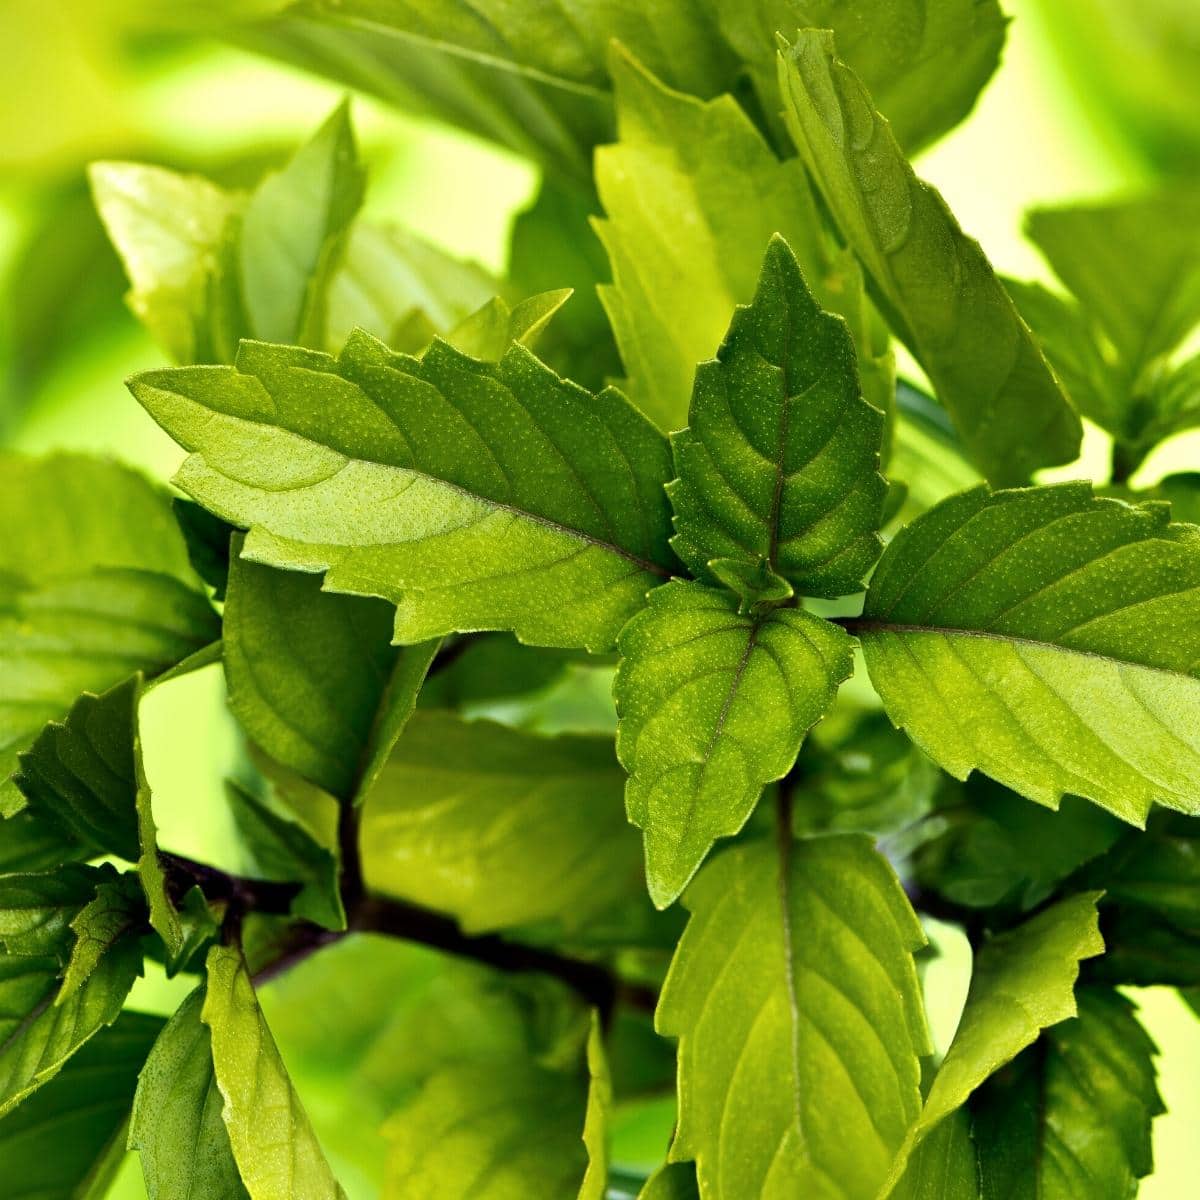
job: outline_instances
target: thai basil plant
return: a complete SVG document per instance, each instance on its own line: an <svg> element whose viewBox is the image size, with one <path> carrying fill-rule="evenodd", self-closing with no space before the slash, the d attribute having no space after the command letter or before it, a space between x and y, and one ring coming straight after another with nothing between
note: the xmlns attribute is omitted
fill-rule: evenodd
<svg viewBox="0 0 1200 1200"><path fill-rule="evenodd" d="M7 1197L101 1197L130 1149L152 1200L424 1199L1125 1200L1151 1170L1157 1054L1123 985L1200 986L1200 534L1200 475L1132 487L1150 450L1200 421L1200 360L1185 351L1200 319L1200 192L1177 184L1130 199L1032 212L1026 229L1060 283L1003 280L908 158L964 119L999 62L1006 24L994 0L828 2L301 0L236 25L240 40L501 143L541 167L541 190L516 220L504 279L361 214L366 179L345 105L284 165L244 192L148 164L96 163L94 201L130 278L129 306L161 345L163 364L128 381L132 396L186 453L171 490L105 458L5 456L0 494L0 1189ZM144 706L199 671L220 673L241 742L236 776L204 801L236 831L226 862L199 861L158 838ZM931 1038L931 965L954 938L971 948L970 984L952 1037ZM1111 475L1092 481L1077 467L1084 418L1112 437ZM138 1009L138 976L173 979L182 1001L169 1019Z"/></svg>

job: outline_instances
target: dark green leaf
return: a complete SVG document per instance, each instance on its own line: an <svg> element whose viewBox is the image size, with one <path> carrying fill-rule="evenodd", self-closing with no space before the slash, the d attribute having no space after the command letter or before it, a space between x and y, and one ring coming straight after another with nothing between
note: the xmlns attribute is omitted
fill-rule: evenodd
<svg viewBox="0 0 1200 1200"><path fill-rule="evenodd" d="M339 858L334 848L324 844L304 825L280 813L271 805L235 783L229 782L227 792L235 823L260 877L271 881L294 882L300 885L291 906L292 913L333 929L345 929L346 917L339 892Z"/></svg>
<svg viewBox="0 0 1200 1200"><path fill-rule="evenodd" d="M397 604L396 637L407 644L458 629L512 628L524 641L607 650L650 586L671 572L666 505L667 447L650 425L613 390L593 396L557 378L525 349L515 345L498 364L481 364L437 342L420 361L395 354L365 335L355 335L337 359L293 349L244 343L236 368L196 368L144 374L131 383L135 394L165 428L193 451L177 478L181 486L217 514L251 529L244 553L253 559L295 569L326 570L330 590L382 595Z"/></svg>
<svg viewBox="0 0 1200 1200"><path fill-rule="evenodd" d="M1154 1046L1134 1015L1134 1005L1113 990L1084 988L1077 993L1078 1015L1045 1031L1039 1041L991 1079L977 1095L972 1109L985 1197L1002 1196L1018 1200L1126 1200L1137 1192L1138 1180L1152 1171L1151 1123L1164 1109L1155 1084Z"/></svg>
<svg viewBox="0 0 1200 1200"><path fill-rule="evenodd" d="M403 729L438 643L434 641L400 649L391 645L393 608L380 600L323 592L319 576L272 569L243 558L241 536L234 540L223 629L225 673L231 708L252 739L276 760L349 803L357 803L367 791Z"/></svg>
<svg viewBox="0 0 1200 1200"><path fill-rule="evenodd" d="M12 1020L0 1023L0 1118L56 1075L74 1053L105 1026L114 1023L142 966L139 930L129 930L105 953L85 982L60 1003L55 1003L55 972L38 968L48 960L28 958L0 958L0 1012L12 1014Z"/></svg>
<svg viewBox="0 0 1200 1200"><path fill-rule="evenodd" d="M847 242L861 259L890 325L921 363L950 414L974 462L993 483L1024 483L1034 469L1075 459L1081 442L1081 424L1062 394L1042 354L976 242L964 235L938 193L916 177L860 80L835 55L831 33L807 29L781 51L779 70L789 129Z"/></svg>
<svg viewBox="0 0 1200 1200"><path fill-rule="evenodd" d="M98 884L112 874L111 867L103 870L78 864L67 864L54 872L0 875L0 947L8 956L58 956L64 963L68 956L71 938L70 927L75 915L94 897Z"/></svg>
<svg viewBox="0 0 1200 1200"><path fill-rule="evenodd" d="M912 1124L889 1174L889 1185L880 1196L891 1195L912 1154L933 1131L967 1100L995 1071L1037 1040L1041 1030L1076 1015L1074 988L1081 960L1103 953L1104 945L1098 930L1096 908L1099 892L1071 896L986 943L976 955L967 1000L953 1041L927 1090L919 1118Z"/></svg>
<svg viewBox="0 0 1200 1200"><path fill-rule="evenodd" d="M715 583L712 560L741 560L749 566L762 562L806 596L837 596L858 591L881 546L877 535L886 483L877 472L884 417L861 398L852 343L843 323L819 309L787 244L777 236L770 243L752 304L737 311L715 361L699 365L686 429L671 437L678 479L668 486L677 532L671 544L697 578Z"/></svg>
<svg viewBox="0 0 1200 1200"><path fill-rule="evenodd" d="M1080 885L1106 889L1101 908L1101 927L1106 943L1106 955L1091 965L1090 976L1110 982L1143 985L1173 984L1179 986L1200 984L1200 827L1200 822L1174 814L1155 814L1148 823L1146 831L1128 832L1106 855L1088 864L1078 875Z"/></svg>
<svg viewBox="0 0 1200 1200"><path fill-rule="evenodd" d="M776 609L762 616L740 616L735 597L692 582L675 581L651 593L649 605L627 625L621 636L622 659L614 689L620 720L617 750L630 776L625 797L630 820L645 831L647 884L654 903L663 908L679 895L718 837L734 835L749 817L765 784L783 777L794 762L807 731L828 711L839 685L852 671L851 643L839 628L800 609Z"/></svg>
<svg viewBox="0 0 1200 1200"><path fill-rule="evenodd" d="M6 1200L99 1200L108 1190L125 1150L125 1130L139 1070L163 1024L158 1018L126 1011L110 1029L102 1030L70 1060L55 1079L0 1122L0 1178L5 1180Z"/></svg>

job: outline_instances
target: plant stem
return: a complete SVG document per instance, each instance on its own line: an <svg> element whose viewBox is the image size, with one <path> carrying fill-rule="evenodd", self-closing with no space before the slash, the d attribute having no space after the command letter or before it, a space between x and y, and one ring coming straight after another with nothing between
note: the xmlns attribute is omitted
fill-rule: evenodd
<svg viewBox="0 0 1200 1200"><path fill-rule="evenodd" d="M354 866L352 876L344 871L344 899L349 920L346 931L333 931L304 920L292 926L288 942L278 957L255 972L257 983L274 978L320 949L350 933L375 933L413 942L510 973L541 973L560 980L589 1005L596 1007L607 1024L618 1000L630 1006L652 1011L658 997L652 989L628 985L607 965L491 935L471 936L464 933L452 918L417 905L370 894L361 889L361 871ZM200 886L207 899L227 902L243 915L253 912L286 916L299 885L277 883L237 876L177 855L161 854L172 895L181 895L193 886ZM357 814L347 806L352 818L344 821L341 829L357 843ZM353 879L358 879L358 894L353 894Z"/></svg>

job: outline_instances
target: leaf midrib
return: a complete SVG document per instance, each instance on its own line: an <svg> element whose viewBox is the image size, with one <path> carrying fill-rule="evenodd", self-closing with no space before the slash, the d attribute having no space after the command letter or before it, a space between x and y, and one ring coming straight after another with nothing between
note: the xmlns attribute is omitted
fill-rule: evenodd
<svg viewBox="0 0 1200 1200"><path fill-rule="evenodd" d="M249 423L268 429L289 433L311 444L336 453L346 461L341 469L348 463L363 463L418 477L440 487L444 487L488 508L507 512L556 532L612 553L627 560L640 569L668 580L672 573L668 568L624 548L573 527L529 511L516 505L486 497L452 481L411 466L404 466L337 451L310 437L264 421L249 420ZM247 485L212 465L203 451L195 451L192 456L201 460L210 471L243 487ZM251 526L264 525L262 521L254 521ZM261 491L268 490L255 485L249 485Z"/></svg>
<svg viewBox="0 0 1200 1200"><path fill-rule="evenodd" d="M1102 662L1157 672L1174 678L1200 681L1197 675L1171 668L1156 666L1044 640L992 631L942 626L889 622L866 618L850 618L839 623L851 634L861 637L864 633L881 632L959 636L1032 647L1096 659Z"/></svg>

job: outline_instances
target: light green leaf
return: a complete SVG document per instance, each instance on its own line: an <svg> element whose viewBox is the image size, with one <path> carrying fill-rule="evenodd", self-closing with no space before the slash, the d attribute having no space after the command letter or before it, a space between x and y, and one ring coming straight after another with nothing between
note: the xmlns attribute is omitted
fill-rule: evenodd
<svg viewBox="0 0 1200 1200"><path fill-rule="evenodd" d="M138 1073L163 1022L155 1017L126 1011L110 1029L103 1030L72 1058L56 1078L0 1122L0 1177L8 1183L13 1200L98 1200L107 1193L125 1150L124 1134Z"/></svg>
<svg viewBox="0 0 1200 1200"><path fill-rule="evenodd" d="M849 835L806 840L781 849L765 842L743 844L716 857L690 889L685 902L693 914L674 957L655 1019L660 1034L679 1038L680 1120L670 1158L696 1160L701 1193L708 1200L768 1200L817 1195L872 1200L920 1107L920 1056L929 1050L920 990L911 954L925 939L894 874L866 837Z"/></svg>
<svg viewBox="0 0 1200 1200"><path fill-rule="evenodd" d="M648 606L621 632L621 662L614 688L620 721L616 751L630 776L625 796L630 820L645 831L647 884L654 903L663 908L679 895L717 839L737 833L751 813L764 785L787 774L809 729L824 715L852 668L851 644L839 628L800 609L776 609L762 616L739 616L735 597L692 582L675 581L651 593Z"/></svg>
<svg viewBox="0 0 1200 1200"><path fill-rule="evenodd" d="M110 867L95 889L95 896L71 919L70 926L75 938L54 1004L61 1008L87 984L108 955L116 952L116 947L131 936L140 936L147 917L146 906L136 879L132 874L115 875Z"/></svg>
<svg viewBox="0 0 1200 1200"><path fill-rule="evenodd" d="M199 176L128 162L98 162L89 167L89 178L96 207L132 285L126 301L157 342L178 362L219 361L222 348L214 343L214 329L222 323L215 310L223 293L219 281L230 266L225 248L242 199Z"/></svg>
<svg viewBox="0 0 1200 1200"><path fill-rule="evenodd" d="M362 202L365 173L359 164L347 104L343 103L279 173L268 175L249 196L241 221L237 252L240 282L250 336L264 340L324 345L326 290L341 253L347 229Z"/></svg>
<svg viewBox="0 0 1200 1200"><path fill-rule="evenodd" d="M384 1129L391 1146L382 1200L404 1200L416 1196L435 1196L440 1200L500 1200L527 1195L557 1200L575 1196L588 1164L580 1133L584 1118L584 1090L579 1077L516 1060L501 1069L469 1064L444 1068L430 1077L414 1100L392 1118Z"/></svg>
<svg viewBox="0 0 1200 1200"><path fill-rule="evenodd" d="M548 920L576 933L622 901L643 894L639 841L626 821L622 803L624 778L609 738L581 736L541 737L484 721L465 722L447 713L417 712L383 771L363 811L363 868L370 887L454 915L467 932L478 933Z"/></svg>
<svg viewBox="0 0 1200 1200"><path fill-rule="evenodd" d="M347 802L356 804L365 795L404 727L437 646L436 640L401 649L390 645L394 610L380 600L337 595L323 591L319 577L273 569L242 558L243 538L234 537L223 629L225 675L231 708L251 738L274 759Z"/></svg>
<svg viewBox="0 0 1200 1200"><path fill-rule="evenodd" d="M976 767L1026 797L1053 808L1066 791L1092 800L1127 821L1142 825L1154 801L1187 812L1200 812L1200 682L1195 673L1200 654L1200 627L1192 615L1200 587L1200 533L1192 526L1170 525L1167 506L1094 498L1086 482L992 493L984 486L945 501L902 531L888 547L871 581L862 619L850 625L861 639L870 675L890 717L947 771L961 779Z"/></svg>
<svg viewBox="0 0 1200 1200"><path fill-rule="evenodd" d="M628 55L616 53L612 64L618 107L618 142L596 151L596 183L607 217L594 223L610 259L614 283L599 287L623 358L633 401L664 430L685 425L696 364L714 356L738 303L748 302L754 293L765 247L775 232L788 239L822 305L846 317L858 350L866 395L880 410L888 409L894 381L890 356L877 342L864 303L859 268L826 239L805 173L798 160L779 161L737 103L727 95L706 103L667 88Z"/></svg>
<svg viewBox="0 0 1200 1200"><path fill-rule="evenodd" d="M496 296L468 316L446 335L446 341L465 354L485 362L498 362L514 342L534 349L547 326L571 296L570 288L557 290L531 296L511 307L502 297Z"/></svg>
<svg viewBox="0 0 1200 1200"><path fill-rule="evenodd" d="M1129 388L1151 360L1173 349L1200 321L1200 232L1196 226L1200 206L1200 190L1191 185L1179 185L1133 199L1095 205L1033 210L1027 217L1027 232L1089 315L1097 319L1115 348Z"/></svg>
<svg viewBox="0 0 1200 1200"><path fill-rule="evenodd" d="M224 1100L222 1115L237 1166L251 1200L345 1200L345 1194L332 1175L261 1012L239 948L215 945L209 952L207 962L207 989L200 1017L211 1033L211 1051L217 1085Z"/></svg>
<svg viewBox="0 0 1200 1200"><path fill-rule="evenodd" d="M712 560L730 559L764 563L803 595L833 597L858 591L881 546L877 535L886 485L878 470L884 416L862 400L853 347L843 323L819 309L787 244L777 236L770 242L752 304L737 310L716 361L699 365L687 428L671 438L678 477L668 488L675 514L674 549L698 579L716 583Z"/></svg>
<svg viewBox="0 0 1200 1200"><path fill-rule="evenodd" d="M996 1071L1037 1040L1041 1031L1076 1014L1074 988L1081 960L1103 953L1104 944L1099 932L1096 909L1099 893L1080 893L1061 901L1016 927L987 941L976 955L967 1000L955 1037L927 1092L919 1119L913 1124L893 1166L889 1184L895 1185L914 1149ZM880 1195L892 1195L887 1186Z"/></svg>
<svg viewBox="0 0 1200 1200"><path fill-rule="evenodd" d="M497 294L501 285L485 271L473 263L460 261L409 231L397 227L372 225L359 219L351 229L338 267L329 283L325 344L332 351L339 350L354 329L360 328L403 351L410 348L396 341L397 334L406 321L419 312L429 321L434 332L447 333Z"/></svg>
<svg viewBox="0 0 1200 1200"><path fill-rule="evenodd" d="M781 51L779 69L788 126L844 237L862 262L887 320L925 369L974 461L993 483L1023 483L1034 469L1074 460L1082 437L1079 420L1064 398L1042 354L976 242L964 235L938 193L916 177L860 80L836 57L831 33L807 29Z"/></svg>
<svg viewBox="0 0 1200 1200"><path fill-rule="evenodd" d="M1071 298L1058 294L1039 284L1005 279L1005 286L1023 317L1035 334L1047 358L1072 401L1082 414L1111 432L1123 435L1126 431L1130 396L1123 391L1119 373L1093 319Z"/></svg>
<svg viewBox="0 0 1200 1200"><path fill-rule="evenodd" d="M589 1083L582 1139L587 1151L588 1165L578 1192L578 1200L606 1200L609 1168L609 1126L613 1101L612 1079L607 1059L599 1014L593 1011L586 1052L589 1077Z"/></svg>
<svg viewBox="0 0 1200 1200"><path fill-rule="evenodd" d="M130 930L105 953L85 982L68 996L61 1005L52 1002L56 988L53 959L0 957L0 1010L12 1020L0 1023L0 1117L4 1116L57 1074L70 1057L103 1027L114 1023L142 966L139 930Z"/></svg>
<svg viewBox="0 0 1200 1200"><path fill-rule="evenodd" d="M0 455L0 677L5 682L0 703L0 812L9 817L26 803L11 778L21 752L30 747L47 722L64 719L82 692L100 693L141 670L152 676L170 668L219 635L219 624L192 571L165 493L137 473L109 461L64 454L38 460Z"/></svg>
<svg viewBox="0 0 1200 1200"><path fill-rule="evenodd" d="M1022 1053L1004 1072L993 1077L976 1097L972 1110L985 1196L1035 1197L1039 1200L1124 1200L1136 1194L1139 1179L1152 1171L1151 1125L1154 1117L1165 1111L1155 1085L1155 1047L1134 1015L1134 1006L1116 991L1086 987L1078 992L1078 1015L1044 1032L1038 1044Z"/></svg>
<svg viewBox="0 0 1200 1200"><path fill-rule="evenodd" d="M335 930L346 929L346 917L339 891L340 862L335 848L323 844L305 825L278 812L269 804L233 781L229 781L226 786L233 817L246 849L254 862L257 876L272 881L298 883L302 885L291 905L294 914Z"/></svg>
<svg viewBox="0 0 1200 1200"><path fill-rule="evenodd" d="M652 586L671 571L664 483L669 471L666 442L612 389L594 396L556 377L525 349L514 345L498 364L479 364L437 341L420 361L393 353L366 335L354 335L337 360L313 352L245 343L235 368L186 368L140 375L130 386L152 415L193 453L177 477L178 484L220 516L250 528L244 552L251 559L294 569L326 571L329 590L384 596L398 605L395 639L409 644L459 629L510 629L534 643L606 650Z"/></svg>
<svg viewBox="0 0 1200 1200"><path fill-rule="evenodd" d="M200 1020L205 991L200 987L190 994L156 1039L138 1079L128 1140L130 1149L138 1150L149 1200L245 1200L247 1195L233 1158L229 1137L222 1121L222 1098L215 1079L209 1030Z"/></svg>
<svg viewBox="0 0 1200 1200"><path fill-rule="evenodd" d="M100 882L111 874L111 867L103 870L80 864L69 863L52 872L0 875L0 950L11 956L51 956L65 961L69 951L71 922L82 907L91 901Z"/></svg>
<svg viewBox="0 0 1200 1200"><path fill-rule="evenodd" d="M696 363L713 357L737 304L747 302L754 292L764 248L774 232L782 232L806 264L814 260L818 225L811 192L799 162L780 163L736 102L727 95L706 103L666 87L627 54L614 53L612 61L618 112L618 142L596 151L596 185L607 216L594 224L610 260L614 283L599 287L628 375L631 399L664 430L685 425Z"/></svg>

